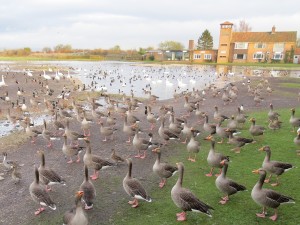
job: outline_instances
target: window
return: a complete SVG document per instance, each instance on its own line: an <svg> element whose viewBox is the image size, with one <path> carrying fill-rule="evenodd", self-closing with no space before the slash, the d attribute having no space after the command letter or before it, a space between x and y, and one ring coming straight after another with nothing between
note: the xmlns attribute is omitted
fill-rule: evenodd
<svg viewBox="0 0 300 225"><path fill-rule="evenodd" d="M273 52L283 52L284 50L284 43L274 43L273 50Z"/></svg>
<svg viewBox="0 0 300 225"><path fill-rule="evenodd" d="M221 52L220 50L220 54L226 54L226 50L222 50Z"/></svg>
<svg viewBox="0 0 300 225"><path fill-rule="evenodd" d="M264 43L255 43L255 48L266 48L266 44Z"/></svg>
<svg viewBox="0 0 300 225"><path fill-rule="evenodd" d="M227 46L227 44L221 44L221 46Z"/></svg>
<svg viewBox="0 0 300 225"><path fill-rule="evenodd" d="M273 55L273 60L281 60L283 58L283 54L280 52L275 52Z"/></svg>
<svg viewBox="0 0 300 225"><path fill-rule="evenodd" d="M205 60L211 60L212 59L212 55L210 54L205 54L204 57Z"/></svg>
<svg viewBox="0 0 300 225"><path fill-rule="evenodd" d="M226 58L226 56L220 56L220 58Z"/></svg>
<svg viewBox="0 0 300 225"><path fill-rule="evenodd" d="M263 59L264 58L264 54L261 52L257 52L253 55L253 59Z"/></svg>
<svg viewBox="0 0 300 225"><path fill-rule="evenodd" d="M194 54L194 59L201 59L201 54Z"/></svg>
<svg viewBox="0 0 300 225"><path fill-rule="evenodd" d="M235 44L235 49L247 49L248 47L248 43L244 42L238 42L236 43Z"/></svg>
<svg viewBox="0 0 300 225"><path fill-rule="evenodd" d="M246 59L247 57L246 56L248 55L244 54L234 54L234 59Z"/></svg>

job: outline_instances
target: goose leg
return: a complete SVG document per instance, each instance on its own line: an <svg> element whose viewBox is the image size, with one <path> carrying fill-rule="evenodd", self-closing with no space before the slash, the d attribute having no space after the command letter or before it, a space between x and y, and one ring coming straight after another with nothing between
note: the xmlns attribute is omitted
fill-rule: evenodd
<svg viewBox="0 0 300 225"><path fill-rule="evenodd" d="M99 178L99 176L98 171L94 170L94 174L90 176L92 180L95 180Z"/></svg>
<svg viewBox="0 0 300 225"><path fill-rule="evenodd" d="M220 176L220 175L222 171L222 167L217 175L216 173L215 175L216 177Z"/></svg>
<svg viewBox="0 0 300 225"><path fill-rule="evenodd" d="M278 186L279 184L279 176L277 175L276 179L276 183L272 183L271 185L274 186Z"/></svg>
<svg viewBox="0 0 300 225"><path fill-rule="evenodd" d="M186 214L184 211L182 214L177 217L177 221L186 221Z"/></svg>
<svg viewBox="0 0 300 225"><path fill-rule="evenodd" d="M272 176L272 173L267 180L266 178L265 182L264 180L265 183L269 183Z"/></svg>
<svg viewBox="0 0 300 225"><path fill-rule="evenodd" d="M229 198L228 195L224 197L222 197L222 200L218 203L221 203L223 205L227 203L228 200L229 202Z"/></svg>
<svg viewBox="0 0 300 225"><path fill-rule="evenodd" d="M277 211L277 210L275 207L274 212L275 212L273 216L269 217L271 220L276 221L278 216Z"/></svg>
<svg viewBox="0 0 300 225"><path fill-rule="evenodd" d="M211 177L212 175L212 173L214 169L214 167L212 167L210 171L210 173L206 174L207 177Z"/></svg>
<svg viewBox="0 0 300 225"><path fill-rule="evenodd" d="M145 149L143 156L140 157L141 159L145 159L146 155L146 151Z"/></svg>
<svg viewBox="0 0 300 225"><path fill-rule="evenodd" d="M80 161L80 157L79 153L78 153L76 162L79 163Z"/></svg>
<svg viewBox="0 0 300 225"><path fill-rule="evenodd" d="M137 158L141 158L140 151L141 150L138 150L138 154L133 157Z"/></svg>
<svg viewBox="0 0 300 225"><path fill-rule="evenodd" d="M261 218L265 218L266 212L265 213L266 208L264 206L263 209L262 213L256 213L256 216Z"/></svg>
<svg viewBox="0 0 300 225"><path fill-rule="evenodd" d="M71 157L70 156L70 160L66 162L69 164L73 163L73 161Z"/></svg>
<svg viewBox="0 0 300 225"><path fill-rule="evenodd" d="M46 209L42 207L39 208L39 209L35 211L35 215L38 215Z"/></svg>

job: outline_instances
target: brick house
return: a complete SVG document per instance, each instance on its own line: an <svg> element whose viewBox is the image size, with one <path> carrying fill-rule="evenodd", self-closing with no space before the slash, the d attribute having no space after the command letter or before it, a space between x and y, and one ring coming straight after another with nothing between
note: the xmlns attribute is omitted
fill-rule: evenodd
<svg viewBox="0 0 300 225"><path fill-rule="evenodd" d="M233 28L233 23L225 22L220 25L220 33L217 63L238 62L251 62L249 63L258 62L283 62L290 53L292 51L296 49L297 31L276 31L275 26L273 26L271 31L267 32L234 32L232 28ZM290 61L294 61L291 58Z"/></svg>
<svg viewBox="0 0 300 225"><path fill-rule="evenodd" d="M217 56L218 50L201 50L195 49L195 47L194 40L189 40L189 53L190 61L193 62L199 63L208 62L216 62L217 60Z"/></svg>

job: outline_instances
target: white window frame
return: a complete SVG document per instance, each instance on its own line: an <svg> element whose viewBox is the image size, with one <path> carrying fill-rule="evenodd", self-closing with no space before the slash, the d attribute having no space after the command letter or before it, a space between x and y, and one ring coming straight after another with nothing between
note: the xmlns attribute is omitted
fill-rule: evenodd
<svg viewBox="0 0 300 225"><path fill-rule="evenodd" d="M255 43L255 48L261 49L266 48L266 44L261 42L257 42L259 43Z"/></svg>
<svg viewBox="0 0 300 225"><path fill-rule="evenodd" d="M281 52L274 52L272 59L275 60L282 60L283 58L283 53ZM278 56L280 57L277 57Z"/></svg>
<svg viewBox="0 0 300 225"><path fill-rule="evenodd" d="M201 54L194 54L194 59L201 59Z"/></svg>
<svg viewBox="0 0 300 225"><path fill-rule="evenodd" d="M248 49L248 43L246 42L236 42L235 45L235 49Z"/></svg>
<svg viewBox="0 0 300 225"><path fill-rule="evenodd" d="M279 43L274 43L273 48L273 52L283 52L284 51L284 47L285 43L281 42L277 42Z"/></svg>
<svg viewBox="0 0 300 225"><path fill-rule="evenodd" d="M212 58L212 54L204 54L204 60L211 60Z"/></svg>
<svg viewBox="0 0 300 225"><path fill-rule="evenodd" d="M264 56L263 52L257 52L253 54L253 59L263 59L264 57Z"/></svg>
<svg viewBox="0 0 300 225"><path fill-rule="evenodd" d="M247 59L247 54L234 54L234 59L240 60L244 60ZM242 59L238 59L237 56L238 55L243 55L243 58Z"/></svg>

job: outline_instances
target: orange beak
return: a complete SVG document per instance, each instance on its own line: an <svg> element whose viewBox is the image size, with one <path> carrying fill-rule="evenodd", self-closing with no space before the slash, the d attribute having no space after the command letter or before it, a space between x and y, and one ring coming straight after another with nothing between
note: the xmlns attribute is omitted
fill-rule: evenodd
<svg viewBox="0 0 300 225"><path fill-rule="evenodd" d="M253 170L252 173L257 174L259 174L259 170L257 169L258 170Z"/></svg>

